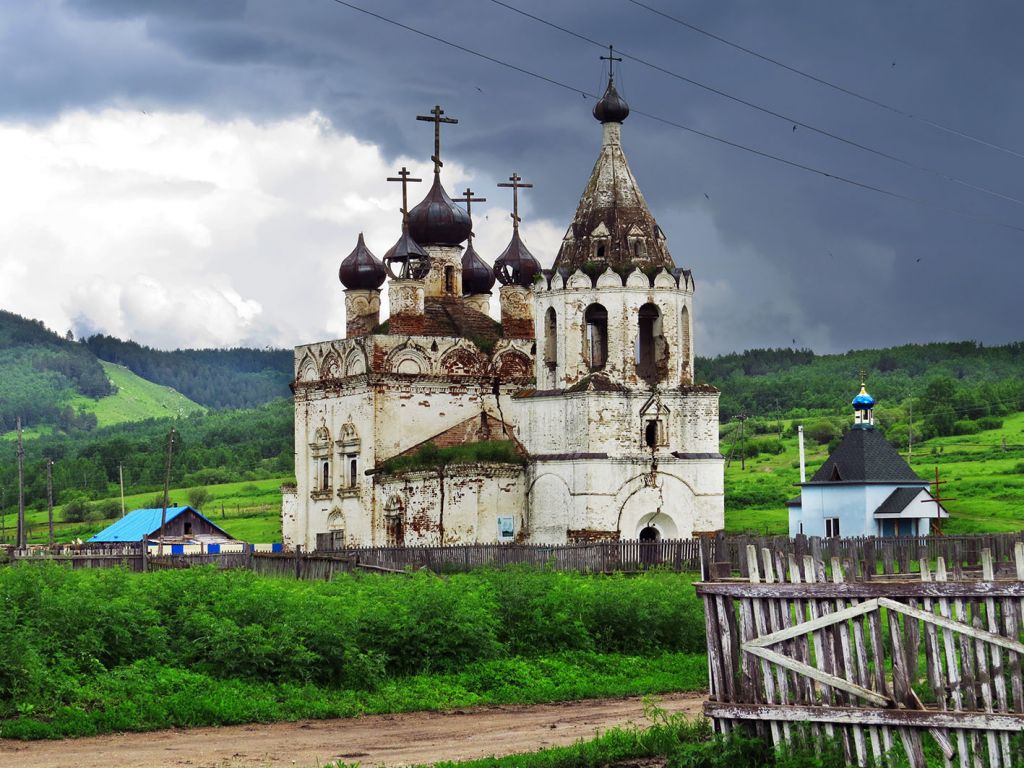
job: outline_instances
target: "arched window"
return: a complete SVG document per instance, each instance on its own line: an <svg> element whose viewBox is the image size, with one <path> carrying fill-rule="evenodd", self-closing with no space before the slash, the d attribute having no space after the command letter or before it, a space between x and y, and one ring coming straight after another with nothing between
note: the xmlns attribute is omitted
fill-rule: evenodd
<svg viewBox="0 0 1024 768"><path fill-rule="evenodd" d="M596 252L597 259L601 260L605 259L606 255L606 246L603 244L598 244Z"/></svg>
<svg viewBox="0 0 1024 768"><path fill-rule="evenodd" d="M635 362L638 376L647 382L652 384L662 379L667 372L665 363L667 346L664 341L662 330L662 320L661 313L657 306L652 303L646 303L640 309L638 315L638 331L636 339L635 356Z"/></svg>
<svg viewBox="0 0 1024 768"><path fill-rule="evenodd" d="M585 325L584 353L590 371L602 370L606 365L608 353L608 314L606 308L596 303L587 307L584 317Z"/></svg>
<svg viewBox="0 0 1024 768"><path fill-rule="evenodd" d="M651 420L646 423L645 430L645 443L648 448L655 448L659 442L659 423L655 420Z"/></svg>
<svg viewBox="0 0 1024 768"><path fill-rule="evenodd" d="M450 295L455 293L455 274L453 266L446 266L444 270L445 282L445 292Z"/></svg>
<svg viewBox="0 0 1024 768"><path fill-rule="evenodd" d="M321 471L321 490L330 490L330 465L328 461L323 461Z"/></svg>
<svg viewBox="0 0 1024 768"><path fill-rule="evenodd" d="M353 457L354 458L350 458L349 467L350 481L349 483L350 487L355 487L357 484L358 473L357 475L358 466L357 459Z"/></svg>
<svg viewBox="0 0 1024 768"><path fill-rule="evenodd" d="M557 316L554 307L548 309L545 316L544 337L544 361L549 368L553 370L557 364Z"/></svg>
<svg viewBox="0 0 1024 768"><path fill-rule="evenodd" d="M684 307L681 314L681 350L683 377L684 381L692 379L692 372L690 371L691 349L691 329L689 312L687 307Z"/></svg>

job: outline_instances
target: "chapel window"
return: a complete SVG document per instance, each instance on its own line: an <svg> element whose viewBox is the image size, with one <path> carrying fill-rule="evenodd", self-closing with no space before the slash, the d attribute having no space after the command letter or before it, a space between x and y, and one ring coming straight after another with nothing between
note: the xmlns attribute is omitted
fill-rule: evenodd
<svg viewBox="0 0 1024 768"><path fill-rule="evenodd" d="M684 381L693 377L690 371L691 349L691 332L690 317L688 308L684 307L681 316L681 357L684 376Z"/></svg>
<svg viewBox="0 0 1024 768"><path fill-rule="evenodd" d="M645 429L645 443L648 448L653 448L657 446L658 442L658 421L652 420L647 422Z"/></svg>
<svg viewBox="0 0 1024 768"><path fill-rule="evenodd" d="M606 308L599 304L591 304L585 311L584 317L585 321L585 353L589 370L594 371L602 370L606 365L608 353L608 314Z"/></svg>
<svg viewBox="0 0 1024 768"><path fill-rule="evenodd" d="M554 369L557 364L557 316L554 308L549 308L546 313L545 320L544 355L544 361L549 368Z"/></svg>
<svg viewBox="0 0 1024 768"><path fill-rule="evenodd" d="M330 490L330 465L328 461L323 461L321 468L321 490Z"/></svg>
<svg viewBox="0 0 1024 768"><path fill-rule="evenodd" d="M605 259L606 249L605 244L598 244L596 254L598 260L601 260Z"/></svg>
<svg viewBox="0 0 1024 768"><path fill-rule="evenodd" d="M445 292L448 294L454 294L455 290L455 278L454 267L450 266L446 266L444 270L445 282Z"/></svg>
<svg viewBox="0 0 1024 768"><path fill-rule="evenodd" d="M358 470L358 465L357 458L352 455L349 459L349 486L353 488L357 486Z"/></svg>

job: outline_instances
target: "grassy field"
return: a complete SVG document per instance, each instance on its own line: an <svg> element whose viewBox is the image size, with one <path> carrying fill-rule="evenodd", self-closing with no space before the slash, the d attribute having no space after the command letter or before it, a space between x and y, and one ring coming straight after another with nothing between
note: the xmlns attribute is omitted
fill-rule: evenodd
<svg viewBox="0 0 1024 768"><path fill-rule="evenodd" d="M242 540L256 543L281 542L280 513L280 485L292 478L275 478L205 486L211 497L201 511L230 534ZM98 520L79 523L63 523L62 507L55 507L55 538L62 543L79 538L84 540L108 526L114 520ZM47 510L28 511L26 517L30 544L46 543L48 539ZM125 495L125 507L127 511L142 507L149 507L162 494L152 492ZM188 487L171 490L169 497L172 506L188 504ZM8 510L5 518L6 538L11 540L16 522L15 516Z"/></svg>
<svg viewBox="0 0 1024 768"><path fill-rule="evenodd" d="M192 401L172 388L153 383L136 375L126 368L117 364L100 361L107 376L117 386L117 393L97 400L81 396L74 398L70 404L87 412L95 413L99 428L129 422L157 418L180 417L195 412L206 411L204 407Z"/></svg>
<svg viewBox="0 0 1024 768"><path fill-rule="evenodd" d="M958 499L945 505L952 515L942 528L947 533L1007 532L1020 530L1024 525L1024 412L1007 416L1001 429L983 431L975 435L935 438L916 445L910 463L920 476L933 479L935 467L939 468L941 479L949 481L942 493ZM745 470L737 459L726 468L726 531L731 532L786 533L788 517L784 501L799 494L798 440L786 437L784 453L770 456L764 455L747 460ZM807 442L807 471L809 478L827 457L827 448Z"/></svg>

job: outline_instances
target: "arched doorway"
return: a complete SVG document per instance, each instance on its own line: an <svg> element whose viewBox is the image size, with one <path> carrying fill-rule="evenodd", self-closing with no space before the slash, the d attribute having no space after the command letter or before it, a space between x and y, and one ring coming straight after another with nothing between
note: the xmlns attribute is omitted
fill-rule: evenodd
<svg viewBox="0 0 1024 768"><path fill-rule="evenodd" d="M660 548L658 544L660 537L660 532L652 526L648 525L641 530L639 534L640 548L640 558L642 566L649 567L657 564L661 561L660 554Z"/></svg>

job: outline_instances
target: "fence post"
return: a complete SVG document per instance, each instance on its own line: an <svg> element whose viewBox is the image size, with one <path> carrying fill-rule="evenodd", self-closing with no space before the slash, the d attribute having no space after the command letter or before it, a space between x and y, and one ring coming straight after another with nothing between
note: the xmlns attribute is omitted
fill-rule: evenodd
<svg viewBox="0 0 1024 768"><path fill-rule="evenodd" d="M142 573L147 572L148 566L148 545L146 537L143 536L140 543L141 549L140 567Z"/></svg>
<svg viewBox="0 0 1024 768"><path fill-rule="evenodd" d="M297 580L301 579L301 557L302 545L297 544L295 548L295 577Z"/></svg>

